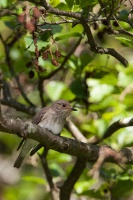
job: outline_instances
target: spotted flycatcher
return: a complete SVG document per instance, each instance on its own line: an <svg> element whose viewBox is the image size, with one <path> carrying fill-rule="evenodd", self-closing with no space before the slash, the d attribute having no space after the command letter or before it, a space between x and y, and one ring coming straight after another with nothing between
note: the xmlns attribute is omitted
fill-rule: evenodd
<svg viewBox="0 0 133 200"><path fill-rule="evenodd" d="M32 123L39 125L40 127L44 128L57 135L61 133L63 127L66 121L66 118L70 115L71 111L75 111L76 109L72 107L68 101L64 100L59 100L55 102L50 106L42 108L34 117L32 121ZM32 148L36 146L38 143L37 141L30 139L23 139L21 143L24 142L20 153L13 166L19 168L21 165L26 155L30 152ZM19 147L21 146L20 144Z"/></svg>

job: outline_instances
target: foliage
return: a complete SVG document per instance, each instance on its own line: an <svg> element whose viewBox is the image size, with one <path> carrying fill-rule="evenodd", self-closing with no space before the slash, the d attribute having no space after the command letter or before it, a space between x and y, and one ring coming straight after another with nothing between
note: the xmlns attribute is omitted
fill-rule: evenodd
<svg viewBox="0 0 133 200"><path fill-rule="evenodd" d="M0 67L4 76L3 87L3 94L1 98L2 110L5 114L12 116L19 117L25 120L31 120L36 111L37 107L43 107L58 99L65 99L69 101L78 108L78 112L71 115L72 120L87 139L91 139L94 135L98 138L102 138L107 127L112 123L120 119L127 117L132 117L133 73L132 51L133 45L133 6L131 1L97 0L74 0L28 1L2 0L0 3L1 8L0 31ZM16 147L20 139L13 136L5 136L2 132L0 135L0 163L3 163L0 168L0 199L10 200L51 199L48 189L48 185L38 156L36 155L31 158L27 158L20 170L12 169ZM122 168L116 164L110 163L105 163L100 167L98 179L88 173L93 167L93 163L88 163L77 182L75 183L72 198L79 199L131 199L133 196L133 172L132 165L127 165ZM75 160L72 156L63 154L50 150L47 159L49 168L55 183L60 186L60 182L66 180L74 166ZM110 137L98 144L100 145L107 144L117 151L126 146L132 146L132 128L129 127L124 129L120 129ZM64 128L61 136L72 137L71 132ZM7 171L6 168L9 168L9 175L14 174L11 178L6 176ZM48 1L54 10L48 10L47 3Z"/></svg>

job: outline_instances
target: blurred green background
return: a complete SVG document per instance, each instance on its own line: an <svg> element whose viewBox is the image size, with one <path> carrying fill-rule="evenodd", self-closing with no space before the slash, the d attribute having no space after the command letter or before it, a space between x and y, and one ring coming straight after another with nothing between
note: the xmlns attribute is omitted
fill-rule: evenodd
<svg viewBox="0 0 133 200"><path fill-rule="evenodd" d="M35 67L35 48L31 32L25 30L24 26L20 23L19 18L23 12L23 8L26 4L30 8L36 5L35 1L26 3L25 1L2 0L0 3L1 13L8 10L7 14L0 15L0 33L1 37L0 44L0 68L3 72L5 83L7 83L9 91L7 91L9 98L4 101L6 94L3 94L1 98L3 99L2 108L3 113L12 117L18 117L26 121L31 121L33 114L29 110L22 112L22 109L16 109L15 104L9 105L10 96L17 102L23 105L30 106L22 94L17 84L17 77L27 97L34 105L33 107L39 107L46 106L59 99L65 99L69 101L78 108L78 112L72 113L70 118L80 130L87 139L93 136L102 137L105 131L109 125L118 120L128 117L132 117L133 113L133 36L126 34L107 34L106 30L107 24L103 21L92 21L90 24L94 39L99 46L114 48L129 62L127 69L114 58L108 55L95 54L89 50L86 37L83 33L83 27L79 24L63 23L56 25L45 24L40 28L47 31L37 31L37 44L39 52L39 65L42 69L38 72ZM20 138L4 133L0 133L0 200L32 200L37 199L42 200L47 199L51 199L47 182L39 158L37 154L32 157L27 157L23 165L19 170L12 167L18 153L16 151ZM89 175L89 171L92 167L94 163L88 163L87 167L75 185L72 199L78 199L82 200L91 199L107 199L124 200L133 198L133 165L126 165L124 170L116 164L110 163L106 163L101 167L99 179L95 180ZM55 183L59 183L65 180L74 165L75 157L50 150L48 156L48 163ZM81 1L65 1L57 0L55 1L50 1L50 5L65 11L82 12L85 16L88 6L95 17L105 17L103 13L99 14L99 1L84 0L84 6ZM133 128L129 127L119 130L100 144L106 144L118 151L122 148L133 144L132 138L133 132ZM129 14L131 14L130 22L133 23L130 1L121 1L120 7L114 15L119 18L119 25L111 21L113 29L117 31L121 27L127 32L133 34L133 30L128 22ZM48 14L45 20L50 23L53 22L63 21L61 17ZM43 59L43 54L49 48L53 54L49 54L48 59ZM64 128L61 136L72 137L71 133ZM57 50L61 52L61 57L58 60L55 53ZM52 58L57 59L59 66L53 65ZM106 4L110 5L112 1L102 1ZM42 17L39 22L44 23ZM78 44L70 54L76 43ZM44 92L40 94L41 87ZM42 80L42 86L38 87ZM111 9L107 7L108 13ZM47 29L51 29L50 33ZM64 63L60 69L60 65ZM8 48L6 53L5 48ZM53 70L56 73L52 74Z"/></svg>

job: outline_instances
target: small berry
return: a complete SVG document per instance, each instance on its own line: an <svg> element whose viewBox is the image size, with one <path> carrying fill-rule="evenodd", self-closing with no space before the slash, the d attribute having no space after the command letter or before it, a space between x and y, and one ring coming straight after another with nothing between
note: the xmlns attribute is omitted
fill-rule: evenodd
<svg viewBox="0 0 133 200"><path fill-rule="evenodd" d="M58 50L56 50L55 53L54 53L56 58L59 59L61 56L61 52Z"/></svg>
<svg viewBox="0 0 133 200"><path fill-rule="evenodd" d="M38 19L41 15L41 14L40 10L36 7L34 7L33 10L33 16Z"/></svg>
<svg viewBox="0 0 133 200"><path fill-rule="evenodd" d="M117 21L114 21L113 24L115 27L118 27L119 25Z"/></svg>
<svg viewBox="0 0 133 200"><path fill-rule="evenodd" d="M44 16L48 15L47 14L46 8L45 10L42 6L40 9L41 14Z"/></svg>
<svg viewBox="0 0 133 200"><path fill-rule="evenodd" d="M59 64L57 60L53 58L51 61L54 66L59 66Z"/></svg>
<svg viewBox="0 0 133 200"><path fill-rule="evenodd" d="M36 19L33 17L29 20L34 24L36 23Z"/></svg>
<svg viewBox="0 0 133 200"><path fill-rule="evenodd" d="M45 70L40 66L39 65L38 70L39 72L43 72Z"/></svg>
<svg viewBox="0 0 133 200"><path fill-rule="evenodd" d="M93 28L95 30L99 29L98 28L98 24L95 22L94 21Z"/></svg>
<svg viewBox="0 0 133 200"><path fill-rule="evenodd" d="M30 60L26 65L27 69L28 68L32 67L32 62Z"/></svg>
<svg viewBox="0 0 133 200"><path fill-rule="evenodd" d="M23 6L22 9L24 11L26 11L26 6Z"/></svg>
<svg viewBox="0 0 133 200"><path fill-rule="evenodd" d="M105 25L109 25L108 21L105 19L101 22Z"/></svg>
<svg viewBox="0 0 133 200"><path fill-rule="evenodd" d="M48 51L47 50L42 53L42 58L43 60L47 60L48 58Z"/></svg>
<svg viewBox="0 0 133 200"><path fill-rule="evenodd" d="M33 70L30 70L29 73L29 78L33 78L34 76L35 75Z"/></svg>
<svg viewBox="0 0 133 200"><path fill-rule="evenodd" d="M100 30L97 34L98 39L101 40L104 38L104 33L101 31Z"/></svg>
<svg viewBox="0 0 133 200"><path fill-rule="evenodd" d="M30 32L34 32L35 30L35 26L32 20L28 20L30 21L27 21L25 25L28 31L29 30Z"/></svg>
<svg viewBox="0 0 133 200"><path fill-rule="evenodd" d="M18 16L18 20L22 25L25 21L25 17L26 17L24 13L23 13Z"/></svg>

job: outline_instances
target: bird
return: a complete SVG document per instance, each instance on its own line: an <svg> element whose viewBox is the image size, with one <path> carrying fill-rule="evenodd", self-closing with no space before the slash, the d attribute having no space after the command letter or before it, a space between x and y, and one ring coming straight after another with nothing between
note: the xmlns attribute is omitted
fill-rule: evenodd
<svg viewBox="0 0 133 200"><path fill-rule="evenodd" d="M46 129L56 135L59 135L61 132L63 128L66 121L66 119L70 114L73 111L78 111L73 107L72 107L70 103L68 101L64 100L57 100L49 106L43 108L38 112L37 112L33 118L32 123L35 124L36 124L41 127ZM14 167L19 168L27 154L31 151L31 154L29 155L33 155L37 150L43 146L36 141L28 138L25 139L23 138L18 147L17 150L22 146L22 149L14 164ZM36 147L37 144L37 149Z"/></svg>

